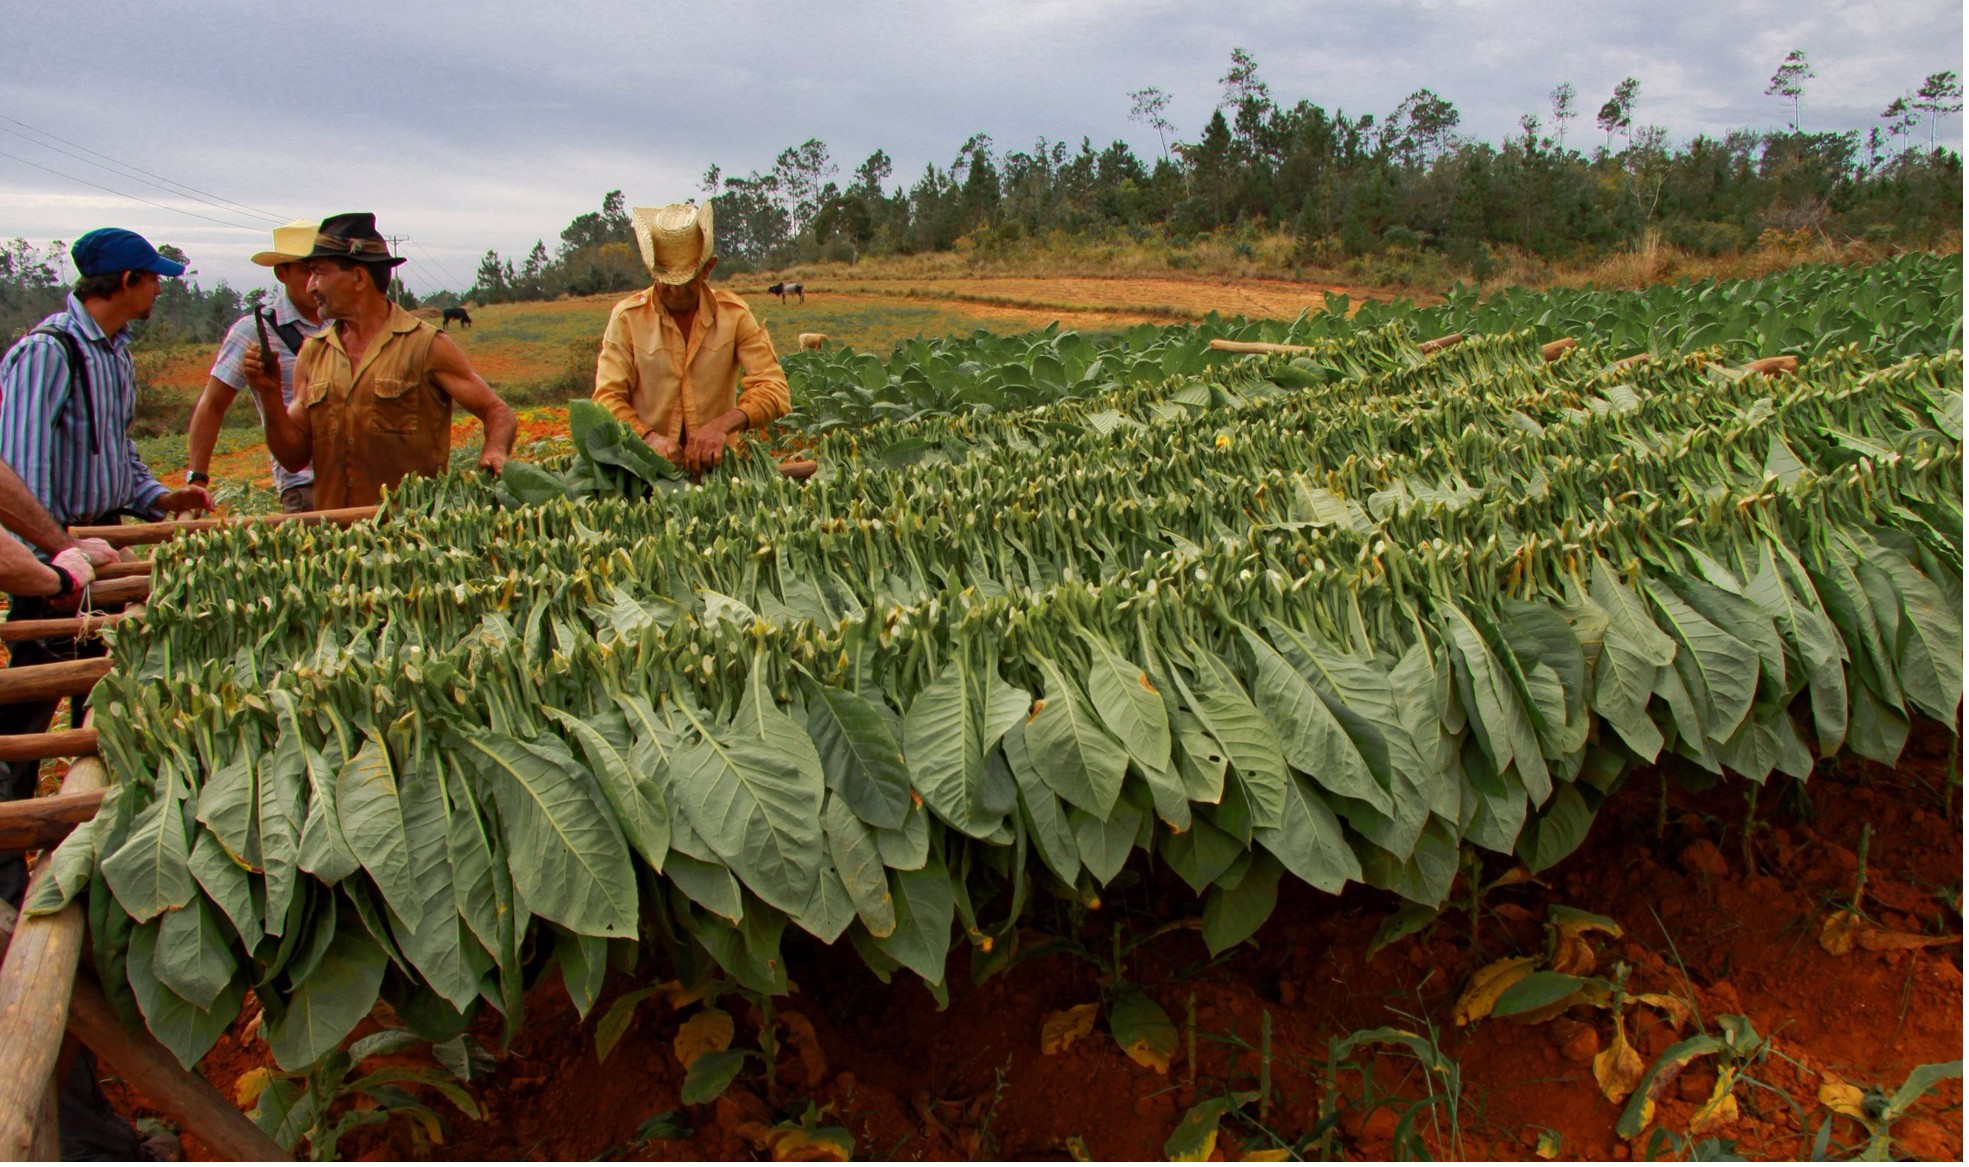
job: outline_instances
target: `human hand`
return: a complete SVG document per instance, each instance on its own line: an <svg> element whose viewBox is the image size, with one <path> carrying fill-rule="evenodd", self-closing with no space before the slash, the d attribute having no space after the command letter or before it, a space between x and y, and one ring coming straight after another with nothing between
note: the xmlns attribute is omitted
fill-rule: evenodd
<svg viewBox="0 0 1969 1167"><path fill-rule="evenodd" d="M98 538L86 538L77 540L74 549L81 550L93 568L103 566L119 561L119 552L105 540Z"/></svg>
<svg viewBox="0 0 1969 1167"><path fill-rule="evenodd" d="M694 477L716 465L722 459L728 430L715 421L700 426L689 435L683 453L683 469Z"/></svg>
<svg viewBox="0 0 1969 1167"><path fill-rule="evenodd" d="M644 436L645 443L656 453L674 465L681 466L683 461L683 450L678 442L664 435L652 432Z"/></svg>
<svg viewBox="0 0 1969 1167"><path fill-rule="evenodd" d="M79 547L70 547L56 554L51 561L53 565L68 573L74 582L74 587L77 592L93 583L95 576L94 567L86 553Z"/></svg>
<svg viewBox="0 0 1969 1167"><path fill-rule="evenodd" d="M175 514L210 511L216 508L209 492L202 486L192 485L168 493L159 499L157 505L164 511Z"/></svg>
<svg viewBox="0 0 1969 1167"><path fill-rule="evenodd" d="M281 390L279 364L273 353L265 347L256 347L248 352L244 365L244 372L250 389L257 395L280 394Z"/></svg>
<svg viewBox="0 0 1969 1167"><path fill-rule="evenodd" d="M488 449L482 452L477 464L480 468L495 476L500 475L508 459L508 455L500 451Z"/></svg>

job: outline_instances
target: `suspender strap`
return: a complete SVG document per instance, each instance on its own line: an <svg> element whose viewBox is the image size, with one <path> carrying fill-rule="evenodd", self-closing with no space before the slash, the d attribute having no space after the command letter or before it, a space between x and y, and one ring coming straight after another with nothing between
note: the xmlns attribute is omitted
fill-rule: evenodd
<svg viewBox="0 0 1969 1167"><path fill-rule="evenodd" d="M69 370L69 394L57 411L57 422L66 412L70 402L80 396L85 422L89 429L91 454L101 455L100 439L96 428L92 400L92 386L79 339L65 329L43 324L31 329L28 334L53 337L62 344Z"/></svg>

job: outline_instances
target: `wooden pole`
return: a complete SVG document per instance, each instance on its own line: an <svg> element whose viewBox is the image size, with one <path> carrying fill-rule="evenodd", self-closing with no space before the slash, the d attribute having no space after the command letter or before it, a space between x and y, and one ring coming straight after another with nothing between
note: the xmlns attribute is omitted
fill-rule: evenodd
<svg viewBox="0 0 1969 1167"><path fill-rule="evenodd" d="M0 803L0 854L42 850L57 845L78 825L95 817L105 794L101 789L72 794L62 794Z"/></svg>
<svg viewBox="0 0 1969 1167"><path fill-rule="evenodd" d="M1239 341L1221 338L1211 340L1209 346L1213 350L1244 354L1302 354L1317 351L1314 346L1309 346L1267 342Z"/></svg>
<svg viewBox="0 0 1969 1167"><path fill-rule="evenodd" d="M0 735L0 762L95 755L98 751L98 731L92 727L30 734ZM4 815L4 807L14 804L0 803L0 815Z"/></svg>
<svg viewBox="0 0 1969 1167"><path fill-rule="evenodd" d="M1751 362L1745 366L1748 372L1770 376L1785 374L1795 374L1799 367L1799 359L1794 356L1786 355L1762 358Z"/></svg>
<svg viewBox="0 0 1969 1167"><path fill-rule="evenodd" d="M779 464L779 471L785 477L796 480L804 480L812 477L819 469L818 462L810 460L795 460Z"/></svg>
<svg viewBox="0 0 1969 1167"><path fill-rule="evenodd" d="M152 575L153 565L150 560L139 559L114 563L95 568L95 579L102 581Z"/></svg>
<svg viewBox="0 0 1969 1167"><path fill-rule="evenodd" d="M1547 343L1541 347L1541 355L1543 360L1548 363L1555 361L1564 354L1577 346L1576 338L1566 337Z"/></svg>
<svg viewBox="0 0 1969 1167"><path fill-rule="evenodd" d="M0 622L0 644L27 640L64 637L79 639L92 636L103 628L129 618L130 612L97 615Z"/></svg>
<svg viewBox="0 0 1969 1167"><path fill-rule="evenodd" d="M191 1132L220 1155L234 1161L285 1161L289 1156L202 1077L181 1067L171 1052L146 1031L126 1030L93 973L78 972L71 999L67 1033L93 1050L148 1101L169 1115L181 1129ZM0 957L5 956L18 916L13 908L0 901Z"/></svg>
<svg viewBox="0 0 1969 1167"><path fill-rule="evenodd" d="M71 904L60 912L19 921L0 973L0 1060L0 1160L20 1160L35 1148L39 1112L58 1058L69 1015L71 993L84 940L85 921L80 904ZM84 758L71 765L62 786L63 794L79 794L107 787L107 772L98 759ZM50 873L45 864L34 873L27 895Z"/></svg>
<svg viewBox="0 0 1969 1167"><path fill-rule="evenodd" d="M378 507L369 506L320 511L252 515L221 518L181 520L142 524L126 524L71 528L70 533L77 538L100 538L117 547L166 542L185 532L214 530L229 527L254 524L287 523L348 525L373 517Z"/></svg>
<svg viewBox="0 0 1969 1167"><path fill-rule="evenodd" d="M1460 343L1466 338L1460 333L1453 333L1442 337L1423 342L1417 347L1422 354L1430 354Z"/></svg>
<svg viewBox="0 0 1969 1167"><path fill-rule="evenodd" d="M12 704L86 694L111 670L112 659L105 656L0 669L0 705Z"/></svg>
<svg viewBox="0 0 1969 1167"><path fill-rule="evenodd" d="M151 580L148 575L97 582L87 588L87 596L91 606L103 606L141 601L148 598L151 592Z"/></svg>

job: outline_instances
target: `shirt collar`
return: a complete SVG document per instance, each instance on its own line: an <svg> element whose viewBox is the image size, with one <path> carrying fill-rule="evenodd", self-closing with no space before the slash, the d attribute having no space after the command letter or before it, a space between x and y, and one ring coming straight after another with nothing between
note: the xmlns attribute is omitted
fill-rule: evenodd
<svg viewBox="0 0 1969 1167"><path fill-rule="evenodd" d="M67 299L67 313L75 324L72 330L79 338L100 342L110 342L127 341L129 334L128 326L119 329L114 337L105 334L99 324L76 295L71 292Z"/></svg>
<svg viewBox="0 0 1969 1167"><path fill-rule="evenodd" d="M272 305L272 314L276 323L285 324L290 323L298 325L304 332L311 335L320 330L323 325L312 324L302 313L289 294L284 285L277 285L278 289Z"/></svg>

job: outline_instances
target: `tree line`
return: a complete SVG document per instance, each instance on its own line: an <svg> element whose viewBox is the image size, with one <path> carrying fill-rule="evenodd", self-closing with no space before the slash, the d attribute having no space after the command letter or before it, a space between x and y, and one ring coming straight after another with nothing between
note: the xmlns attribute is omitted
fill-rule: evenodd
<svg viewBox="0 0 1969 1167"><path fill-rule="evenodd" d="M1501 143L1465 136L1456 105L1429 89L1418 90L1386 114L1351 115L1307 101L1278 102L1250 52L1235 49L1217 106L1195 137L1181 141L1166 115L1171 96L1154 86L1130 93L1131 118L1156 134L1156 150L1145 158L1128 144L1040 140L1029 149L1001 150L987 133L967 137L947 165L930 164L911 183L896 182L892 158L878 149L844 178L825 143L815 138L783 150L768 169L736 174L711 165L698 192L715 204L722 272L949 250L960 244L1001 255L1047 236L1188 240L1225 229L1254 227L1289 232L1296 240L1296 260L1313 266L1400 247L1439 252L1456 268L1482 279L1505 247L1547 259L1589 258L1653 238L1695 254L1722 255L1753 247L1765 231L1810 232L1891 246L1930 247L1958 240L1963 207L1961 157L1934 144L1940 121L1962 110L1962 86L1955 72L1938 73L1891 101L1868 133L1806 129L1807 84L1815 75L1804 51L1789 53L1764 91L1790 113L1787 126L1775 131L1743 129L1672 144L1667 127L1645 121L1642 81L1624 78L1593 114L1594 138L1579 122L1585 109L1575 85L1563 83ZM564 229L555 253L539 241L519 266L489 250L466 298L487 302L630 289L646 283L619 190Z"/></svg>

